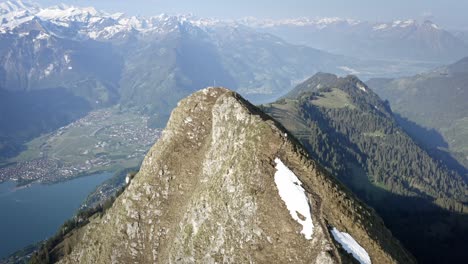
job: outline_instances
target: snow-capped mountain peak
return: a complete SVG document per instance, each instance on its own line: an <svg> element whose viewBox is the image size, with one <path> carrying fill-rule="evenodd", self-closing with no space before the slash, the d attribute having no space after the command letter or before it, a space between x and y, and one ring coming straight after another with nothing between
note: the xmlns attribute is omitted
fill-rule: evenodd
<svg viewBox="0 0 468 264"><path fill-rule="evenodd" d="M11 32L25 23L36 19L48 30L51 35L62 36L73 36L78 39L88 38L95 39L111 39L117 36L127 36L129 32L136 31L144 33L148 32L163 33L170 32L177 29L180 25L188 23L198 27L212 26L221 21L210 19L199 19L190 14L173 16L165 14L151 17L147 17L127 16L122 13L109 14L105 12L99 11L92 7L79 7L62 4L45 8L42 8L35 4L26 3L19 1L9 1L0 4L0 33Z"/></svg>
<svg viewBox="0 0 468 264"><path fill-rule="evenodd" d="M360 21L352 19L348 19L337 17L327 17L309 18L305 17L295 18L282 19L278 20L268 19L258 19L254 17L246 17L237 21L240 23L248 26L261 28L265 28L281 26L314 26L319 28L323 28L332 25L340 24L344 24L355 25L361 23Z"/></svg>
<svg viewBox="0 0 468 264"><path fill-rule="evenodd" d="M402 30L410 28L427 28L433 30L443 30L440 26L436 24L431 21L418 22L417 20L412 19L408 19L406 20L397 20L387 23L375 23L373 26L373 30L376 31L400 30Z"/></svg>
<svg viewBox="0 0 468 264"><path fill-rule="evenodd" d="M2 2L0 4L0 14L5 14L13 12L24 11L35 11L39 9L39 5L28 1L12 0L8 1Z"/></svg>
<svg viewBox="0 0 468 264"><path fill-rule="evenodd" d="M439 26L431 22L420 23L414 19L398 20L386 23L373 23L351 19L336 17L324 17L310 18L304 17L274 20L275 19L260 19L253 17L248 17L236 20L224 20L205 18L198 18L190 14L173 16L165 14L151 17L145 17L127 16L122 13L109 14L98 10L92 7L79 7L62 4L42 9L38 4L16 0L0 3L0 32L6 32L12 30L22 24L30 21L34 18L38 18L46 23L54 25L55 29L63 28L76 30L75 35L80 38L109 39L121 33L125 34L134 30L141 32L165 32L173 30L180 24L188 22L197 27L211 27L219 25L242 25L254 28L266 29L283 26L305 27L319 31L335 28L340 28L344 29L356 27L367 28L373 32L386 31L405 30L413 28L426 28L430 30L442 30ZM51 32L56 36L62 34Z"/></svg>
<svg viewBox="0 0 468 264"><path fill-rule="evenodd" d="M404 28L415 25L416 23L416 21L412 19L408 19L410 20L401 21L403 20L397 20L393 21L392 26L393 27L395 28L396 27Z"/></svg>
<svg viewBox="0 0 468 264"><path fill-rule="evenodd" d="M275 20L271 19L259 19L252 17L248 17L237 20L236 22L251 27L265 29L284 26L297 27L305 27L317 30L325 30L331 28L342 28L359 27L373 30L374 31L387 31L404 30L412 28L423 28L428 26L434 30L442 30L442 28L436 24L430 21L426 21L422 23L414 19L399 20L377 23L352 19L336 17L329 17L307 18L306 17Z"/></svg>
<svg viewBox="0 0 468 264"><path fill-rule="evenodd" d="M253 17L248 17L240 19L225 19L199 18L192 15L173 15L163 14L151 17L127 16L122 13L109 14L91 7L80 7L68 5L60 5L44 8L32 3L15 0L0 3L0 34L23 34L32 29L42 31L51 36L76 40L92 39L100 41L124 41L135 36L145 36L149 34L165 34L182 30L195 31L199 30L208 32L210 29L223 27L233 29L240 27L248 27L255 31L270 33L285 39L291 43L302 45L308 45L314 48L326 50L335 53L347 55L355 55L357 50L361 50L375 39L388 39L389 47L375 46L375 56L379 57L383 55L394 57L389 50L393 50L397 54L405 52L395 50L393 41L403 42L409 47L419 47L410 54L419 53L418 58L427 58L420 46L427 47L427 51L437 57L444 57L440 53L441 48L445 54L456 53L466 54L467 45L436 24L430 21L421 22L414 19L402 19L384 22L373 22L337 17L318 17L314 18L302 17L283 19L261 19ZM350 41L357 46L352 49L341 44ZM361 53L367 57L372 53L367 50ZM455 46L460 52L453 52ZM405 57L414 55L404 54Z"/></svg>
<svg viewBox="0 0 468 264"><path fill-rule="evenodd" d="M43 19L55 20L64 21L73 21L84 22L88 20L92 17L100 16L104 16L105 14L98 12L95 8L91 7L87 7L81 8L71 6L63 5L54 6L49 8L42 9L37 13L35 15Z"/></svg>

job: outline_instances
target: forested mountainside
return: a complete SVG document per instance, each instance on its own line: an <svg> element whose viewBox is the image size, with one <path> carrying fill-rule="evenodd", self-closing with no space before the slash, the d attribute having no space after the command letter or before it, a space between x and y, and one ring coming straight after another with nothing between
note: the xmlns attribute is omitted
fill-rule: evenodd
<svg viewBox="0 0 468 264"><path fill-rule="evenodd" d="M371 79L366 83L383 98L389 100L395 112L401 116L403 126L407 127L420 142L435 151L448 151L462 164L468 169L468 56L450 65L428 72L409 77L394 79ZM443 137L437 138L437 132Z"/></svg>
<svg viewBox="0 0 468 264"><path fill-rule="evenodd" d="M445 259L456 261L463 259L463 254L453 254L453 247L460 249L466 245L463 238L468 232L468 227L462 222L466 220L468 196L466 182L460 174L432 158L425 150L418 146L397 123L387 102L383 101L358 78L351 76L340 78L331 74L317 74L297 87L282 99L274 103L265 105L261 108L280 122L303 143L311 155L324 165L355 192L359 197L374 207L382 215L394 234L412 251L421 262L441 261ZM445 229L435 229L436 225Z"/></svg>

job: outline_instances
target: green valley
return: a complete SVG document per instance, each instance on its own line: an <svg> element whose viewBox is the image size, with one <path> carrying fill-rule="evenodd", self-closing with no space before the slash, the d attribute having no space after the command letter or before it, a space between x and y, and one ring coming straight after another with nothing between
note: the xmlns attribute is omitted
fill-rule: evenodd
<svg viewBox="0 0 468 264"><path fill-rule="evenodd" d="M121 112L118 107L112 107L91 112L84 117L56 131L34 139L26 144L27 149L15 157L10 159L3 163L4 167L0 169L0 181L13 180L23 183L38 181L46 183L61 181L82 175L100 171L114 171L119 169L139 166L144 155L159 136L160 130L148 127L149 117L136 112L129 111Z"/></svg>

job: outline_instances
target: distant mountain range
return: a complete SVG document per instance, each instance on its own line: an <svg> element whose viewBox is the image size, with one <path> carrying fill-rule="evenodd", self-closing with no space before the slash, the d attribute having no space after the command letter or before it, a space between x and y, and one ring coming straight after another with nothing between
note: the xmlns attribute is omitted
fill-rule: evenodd
<svg viewBox="0 0 468 264"><path fill-rule="evenodd" d="M292 43L305 45L335 53L363 58L399 60L413 60L449 62L468 55L468 45L465 34L453 34L430 21L419 22L413 19L379 23L338 18L330 18L312 19L260 20L252 18L243 20L244 24L251 26L276 35L288 40Z"/></svg>
<svg viewBox="0 0 468 264"><path fill-rule="evenodd" d="M323 71L339 74L354 73L366 78L375 77L398 76L405 72L417 72L434 64L408 64L404 62L368 61L333 54L308 47L291 44L273 35L245 25L244 21L226 21L211 19L200 19L193 16L176 16L162 15L151 17L130 17L120 13L110 14L93 9L61 5L45 8L33 3L18 1L0 2L0 89L4 95L0 100L4 105L6 115L0 119L0 127L9 127L0 132L0 156L13 155L21 148L18 144L46 132L52 131L84 115L91 110L118 104L123 108L135 108L146 113L154 114L150 124L156 127L163 127L171 110L179 100L200 87L216 85L228 86L256 102L270 101L285 93L297 83L316 72ZM66 104L44 99L57 92L66 95ZM35 98L41 111L28 111L23 106ZM17 115L25 118L15 119Z"/></svg>
<svg viewBox="0 0 468 264"><path fill-rule="evenodd" d="M284 93L284 89L314 72L321 70L345 73L338 66L345 65L356 67L352 59L309 48L292 45L270 34L260 33L242 25L213 24L203 20L197 20L191 17L162 15L148 18L127 17L122 14L107 14L91 8L81 8L62 5L43 9L37 5L19 1L8 1L0 3L0 89L4 96L0 100L6 114L0 120L0 126L7 128L0 131L0 156L13 155L19 148L18 143L58 128L82 116L93 109L119 104L124 108L136 108L147 113L157 113L152 121L154 126L163 127L171 110L179 100L198 88L216 84L233 87L252 98L261 99L274 97ZM66 95L66 104L45 99L56 90ZM36 98L40 111L29 111L25 105Z"/></svg>
<svg viewBox="0 0 468 264"><path fill-rule="evenodd" d="M172 67L171 63L176 59L182 60L198 59L192 54L199 54L210 60L218 59L220 70L230 70L220 57L227 57L221 46L230 41L246 41L251 45L258 41L263 41L267 54L261 54L268 57L275 46L285 45L287 49L297 50L298 48L270 35L257 33L250 29L236 25L206 23L189 16L174 16L162 15L148 18L128 17L122 14L107 14L91 8L81 8L62 5L43 9L31 4L29 5L19 2L8 1L1 6L0 29L2 38L2 60L7 63L7 58L13 58L25 65L23 70L29 80L22 80L20 73L14 74L5 70L7 81L3 81L2 88L7 89L41 86L58 74L74 72L84 68L108 82L113 83L120 81L118 70L122 70L118 60L120 56L125 62L138 53L160 60L165 53L170 54L172 50L177 52L173 59L164 61L168 68ZM315 59L312 55L320 54L327 58L336 59L340 57L311 49L305 49L303 56ZM39 58L54 60L53 62L32 60L29 64L22 61L32 59L27 56L35 56ZM232 33L229 39L216 38L225 29ZM78 54L83 50L94 50L94 54L102 57L92 58L86 54ZM213 72L209 80L211 84L218 76ZM102 59L107 55L116 59L116 61ZM85 58L90 65L79 66ZM109 80L107 74L114 76L118 80ZM158 70L156 68L147 68L145 72ZM190 46L191 56L187 50L180 50ZM237 86L249 86L240 81ZM20 79L16 83L7 78ZM302 71L311 70L310 66ZM160 46L155 52L156 44ZM120 54L112 54L115 50ZM56 85L53 81L49 86ZM199 49L205 49L204 53Z"/></svg>
<svg viewBox="0 0 468 264"><path fill-rule="evenodd" d="M372 79L367 82L381 97L389 100L393 108L402 118L402 123L422 144L435 151L448 150L468 169L468 57L450 65L428 72L409 77L394 79ZM438 132L442 137L437 137ZM430 130L436 130L435 134Z"/></svg>

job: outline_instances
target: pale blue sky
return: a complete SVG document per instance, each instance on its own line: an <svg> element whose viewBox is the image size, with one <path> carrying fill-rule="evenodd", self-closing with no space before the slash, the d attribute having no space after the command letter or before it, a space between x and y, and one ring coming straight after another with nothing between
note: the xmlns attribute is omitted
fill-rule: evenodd
<svg viewBox="0 0 468 264"><path fill-rule="evenodd" d="M234 18L249 16L264 18L288 18L302 16L312 17L323 16L335 16L375 21L382 21L411 18L421 19L425 16L431 16L433 21L447 28L459 28L468 29L468 0L290 0L286 1L272 0L235 0L231 1L215 0L35 0L44 6L60 3L64 3L83 6L91 6L111 12L122 12L134 15L153 15L163 13L175 14L192 13L201 17Z"/></svg>

